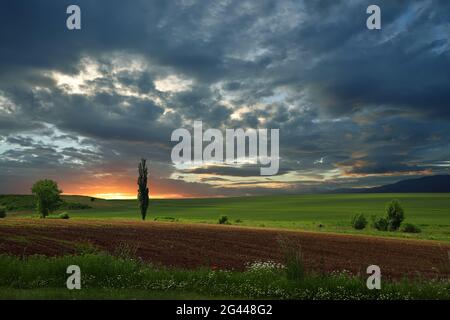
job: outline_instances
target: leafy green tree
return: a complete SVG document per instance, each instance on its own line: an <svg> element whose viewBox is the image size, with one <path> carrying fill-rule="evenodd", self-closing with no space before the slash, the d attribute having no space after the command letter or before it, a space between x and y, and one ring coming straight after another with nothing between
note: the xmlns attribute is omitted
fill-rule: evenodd
<svg viewBox="0 0 450 320"><path fill-rule="evenodd" d="M36 198L36 209L41 218L44 218L49 215L49 213L56 209L61 205L62 201L60 195L62 192L58 187L57 183L53 180L43 179L45 180L40 180L35 183L32 188L32 192Z"/></svg>
<svg viewBox="0 0 450 320"><path fill-rule="evenodd" d="M397 200L393 200L387 205L386 210L388 225L388 227L390 231L394 231L398 230L401 224L404 219L404 211L399 201Z"/></svg>
<svg viewBox="0 0 450 320"><path fill-rule="evenodd" d="M138 194L139 206L141 214L142 219L145 220L149 203L149 190L147 186L147 180L148 170L146 166L146 160L141 158L141 162L139 163L138 172L139 170L139 175L137 183L139 188L138 189Z"/></svg>

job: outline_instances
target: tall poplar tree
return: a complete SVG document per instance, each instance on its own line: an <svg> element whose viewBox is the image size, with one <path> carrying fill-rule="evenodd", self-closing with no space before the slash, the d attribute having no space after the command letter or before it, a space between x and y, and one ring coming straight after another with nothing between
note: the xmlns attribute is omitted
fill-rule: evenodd
<svg viewBox="0 0 450 320"><path fill-rule="evenodd" d="M137 183L139 188L138 189L138 194L139 206L142 219L145 220L149 203L149 190L147 186L147 180L148 170L146 164L146 159L141 159L141 162L139 163L138 172L139 170L139 175Z"/></svg>

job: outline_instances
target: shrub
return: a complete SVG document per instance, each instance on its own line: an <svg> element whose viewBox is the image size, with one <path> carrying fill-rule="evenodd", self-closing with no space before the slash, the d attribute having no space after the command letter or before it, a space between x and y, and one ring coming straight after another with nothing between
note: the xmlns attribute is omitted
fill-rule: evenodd
<svg viewBox="0 0 450 320"><path fill-rule="evenodd" d="M218 224L228 224L228 216L224 215L220 216L219 221L218 219Z"/></svg>
<svg viewBox="0 0 450 320"><path fill-rule="evenodd" d="M240 219L236 219L235 222L237 223L241 223L244 222Z"/></svg>
<svg viewBox="0 0 450 320"><path fill-rule="evenodd" d="M421 229L417 226L413 224L409 223L406 223L402 225L401 231L407 233L420 233L421 231Z"/></svg>
<svg viewBox="0 0 450 320"><path fill-rule="evenodd" d="M372 224L373 228L374 228L380 231L387 231L388 229L388 221L386 218L382 217L377 217L375 216L371 219L373 220Z"/></svg>
<svg viewBox="0 0 450 320"><path fill-rule="evenodd" d="M397 200L393 200L387 205L386 210L388 224L388 228L390 231L394 231L398 230L401 224L401 223L404 219L404 211L399 201Z"/></svg>
<svg viewBox="0 0 450 320"><path fill-rule="evenodd" d="M365 214L360 213L353 216L351 222L353 228L359 230L361 230L365 228L367 224L367 220L364 215Z"/></svg>
<svg viewBox="0 0 450 320"><path fill-rule="evenodd" d="M6 213L6 208L2 207L0 207L0 218L6 218L7 214Z"/></svg>
<svg viewBox="0 0 450 320"><path fill-rule="evenodd" d="M64 213L60 213L58 216L59 219L68 219L70 218L68 213L66 212L62 212Z"/></svg>

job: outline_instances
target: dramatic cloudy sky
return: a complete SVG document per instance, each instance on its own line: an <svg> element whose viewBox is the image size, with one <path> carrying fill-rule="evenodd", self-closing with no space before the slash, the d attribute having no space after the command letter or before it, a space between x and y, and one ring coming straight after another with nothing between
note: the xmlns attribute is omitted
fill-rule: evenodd
<svg viewBox="0 0 450 320"><path fill-rule="evenodd" d="M0 5L0 193L28 193L33 182L40 178L56 179L65 193L120 197L135 196L137 163L142 156L150 161L150 193L156 197L219 196L313 192L345 187L373 186L412 177L450 172L450 1L345 1L257 0L197 1L193 0L129 1L110 0L99 1L1 0ZM260 177L258 165L231 166L209 165L184 169L174 167L169 156L175 143L170 141L172 130L182 127L191 128L194 120L202 120L206 128L280 128L280 171L277 176ZM382 8L382 30L372 31L366 28L366 7L374 2ZM75 3L81 7L82 30L70 31L66 28L66 7Z"/></svg>

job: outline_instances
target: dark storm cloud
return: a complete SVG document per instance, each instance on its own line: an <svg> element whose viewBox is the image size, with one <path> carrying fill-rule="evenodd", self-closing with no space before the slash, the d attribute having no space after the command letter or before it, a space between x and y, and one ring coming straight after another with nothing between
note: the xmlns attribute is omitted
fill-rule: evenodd
<svg viewBox="0 0 450 320"><path fill-rule="evenodd" d="M6 138L6 142L12 144L17 144L23 147L29 147L33 145L33 141L32 139L27 137L22 137L18 136L16 137L8 137Z"/></svg>
<svg viewBox="0 0 450 320"><path fill-rule="evenodd" d="M0 134L5 134L24 131L24 130L28 130L31 128L41 128L42 126L41 124L35 123L31 123L27 121L24 121L24 119L16 119L15 117L8 115L4 116L0 115Z"/></svg>
<svg viewBox="0 0 450 320"><path fill-rule="evenodd" d="M125 50L142 53L158 64L169 66L208 80L217 79L233 70L233 66L245 67L246 63L237 59L224 59L228 43L238 43L238 28L247 28L262 16L266 16L274 5L271 1L261 1L252 4L250 9L240 13L238 9L244 6L238 2L206 5L200 1L185 5L180 1L135 1L132 6L118 0L98 2L88 1L76 1L82 9L83 21L82 30L78 32L71 32L65 28L66 7L73 2L44 0L38 3L26 3L22 1L3 1L0 9L3 28L0 34L1 41L9 45L0 55L1 61L9 61L3 68L28 67L59 69L70 72L76 67L81 54L96 54L113 50Z"/></svg>
<svg viewBox="0 0 450 320"><path fill-rule="evenodd" d="M45 0L34 2L5 0L0 4L0 168L9 174L0 183L5 184L19 167L33 175L34 168L62 170L70 178L83 170L91 173L135 166L136 159L147 157L157 169L156 179L162 179L167 187L195 190L195 194L232 195L234 190L205 186L206 178L195 184L169 178L174 172L170 159L170 134L176 127L190 127L189 120L203 120L205 127L226 128L280 128L281 174L291 172L310 174L311 182L286 183L280 192L295 192L325 188L387 182L382 178L372 177L369 182L363 175L393 175L393 179L405 173L440 169L432 165L449 159L450 77L449 1L377 1L382 11L382 31L370 31L365 28L366 10L371 1L187 1L135 1L131 4L121 1L76 1L82 12L82 30L70 31L65 28L66 7L74 2ZM258 168L203 167L189 173L215 175L207 179L221 180L221 176L250 177L257 174ZM344 174L359 174L360 180L334 178L320 182L314 180L337 169ZM163 88L156 83L175 74L182 89ZM80 80L78 92L68 83L57 82L60 75ZM248 193L275 192L249 183L243 187ZM97 68L95 77L84 77L91 64ZM74 171L64 171L64 165L74 166L81 166ZM52 141L41 142L33 137L48 137Z"/></svg>
<svg viewBox="0 0 450 320"><path fill-rule="evenodd" d="M211 165L209 166L192 169L181 170L181 173L200 174L207 174L221 176L226 176L247 177L260 177L260 165L244 165L240 167L224 166L217 166ZM280 169L278 173L283 174L289 170L284 169Z"/></svg>
<svg viewBox="0 0 450 320"><path fill-rule="evenodd" d="M310 85L319 98L317 102L330 113L339 115L352 114L355 110L378 105L395 106L402 109L414 110L429 118L450 116L450 93L448 89L450 80L446 72L450 67L449 34L448 30L450 3L441 1L412 3L390 1L381 4L385 31L376 33L365 30L334 48L335 52L321 61L320 65L310 71ZM321 40L329 44L334 35L319 29L317 32L322 32ZM350 50L357 46L360 50ZM309 47L317 49L316 45ZM336 26L337 33L340 28Z"/></svg>

